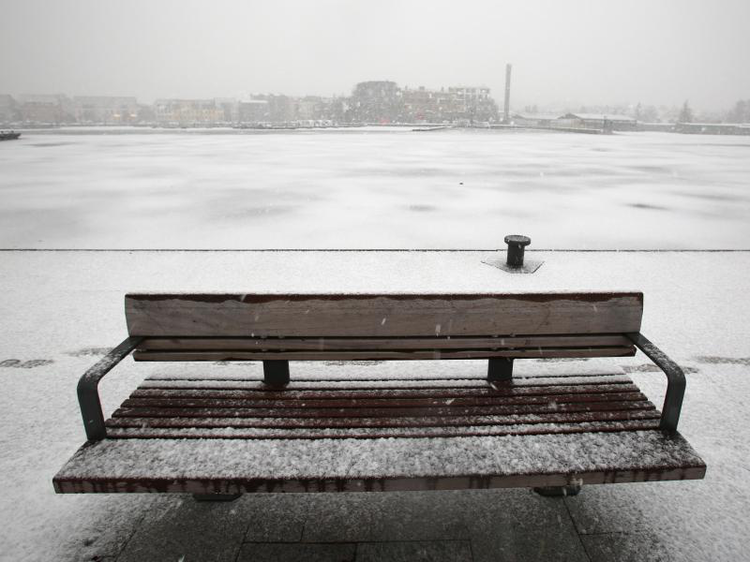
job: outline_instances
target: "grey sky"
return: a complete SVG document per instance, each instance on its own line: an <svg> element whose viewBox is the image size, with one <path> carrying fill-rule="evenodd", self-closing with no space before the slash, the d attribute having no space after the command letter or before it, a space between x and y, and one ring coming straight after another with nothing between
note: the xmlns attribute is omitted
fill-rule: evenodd
<svg viewBox="0 0 750 562"><path fill-rule="evenodd" d="M407 86L489 85L500 100L506 62L514 63L514 106L612 103L679 104L686 98L697 108L729 108L737 99L750 97L750 0L556 0L491 1L327 0L274 0L263 2L227 0L0 0L0 93L46 93L134 95L147 102L157 97L204 97L235 96L253 92L300 94L348 94L356 81L388 78Z"/></svg>

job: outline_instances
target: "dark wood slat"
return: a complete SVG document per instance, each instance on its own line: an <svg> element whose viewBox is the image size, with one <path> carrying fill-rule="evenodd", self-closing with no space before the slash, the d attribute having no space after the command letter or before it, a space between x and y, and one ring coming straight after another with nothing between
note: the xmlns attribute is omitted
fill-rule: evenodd
<svg viewBox="0 0 750 562"><path fill-rule="evenodd" d="M140 350L185 351L194 350L206 351L211 350L247 350L322 351L393 350L478 349L523 348L616 347L630 347L633 343L621 334L593 334L586 335L529 336L517 337L443 337L421 338L412 337L392 338L344 338L326 337L304 338L163 338L148 338L139 346Z"/></svg>
<svg viewBox="0 0 750 562"><path fill-rule="evenodd" d="M554 386L512 386L504 387L500 385L469 388L429 388L338 390L288 390L270 391L265 386L254 389L235 390L204 388L199 389L167 388L138 388L131 394L131 398L181 398L244 399L259 400L263 399L276 400L348 399L389 398L421 398L425 397L444 398L503 396L510 397L535 396L549 396L598 393L630 393L639 391L638 387L630 382L620 384L602 384Z"/></svg>
<svg viewBox="0 0 750 562"><path fill-rule="evenodd" d="M434 448L434 439L416 440L409 444L410 456L400 456L404 445L397 440L379 440L271 441L254 440L238 441L231 447L241 459L256 459L253 468L237 474L238 462L228 466L220 462L228 456L226 440L146 439L109 439L84 445L54 478L55 491L64 493L97 492L143 492L204 493L207 489L227 494L249 492L318 492L431 490L504 487L565 486L574 478L584 484L703 478L706 464L680 435L668 436L657 430L639 432L638 439L633 439L632 432L615 432L480 438L454 440L451 448ZM519 472L516 461L534 444L540 448L541 465ZM481 439L486 446L502 447L508 454L489 457L476 447L475 439ZM205 461L185 473L184 459L192 453ZM368 462L356 464L357 455L366 456ZM277 466L289 467L285 475L278 474ZM588 453L582 457L576 446L586 447ZM287 456L294 456L294 464L284 465ZM624 448L629 455L618 456ZM268 457L272 449L278 456ZM352 458L352 463L338 461Z"/></svg>
<svg viewBox="0 0 750 562"><path fill-rule="evenodd" d="M113 417L219 417L223 416L250 417L361 417L430 415L440 416L528 414L538 413L607 410L619 410L654 409L654 405L649 402L601 402L574 404L499 406L412 408L362 408L358 409L326 408L225 408L120 408L114 412Z"/></svg>
<svg viewBox="0 0 750 562"><path fill-rule="evenodd" d="M689 458L681 467L639 464L636 468L610 468L594 471L573 471L566 466L552 467L549 473L521 474L506 474L494 476L481 476L390 478L332 478L302 479L254 478L203 477L176 478L172 475L129 478L115 473L104 476L82 476L59 473L52 479L56 493L185 493L201 494L208 490L218 490L224 494L259 493L292 493L419 491L508 488L560 487L569 485L572 473L583 485L611 483L650 482L658 481L702 479L706 472L706 465L690 450L696 456Z"/></svg>
<svg viewBox="0 0 750 562"><path fill-rule="evenodd" d="M244 376L233 375L223 375L219 373L199 374L190 371L185 373L156 373L148 376L145 381L225 381L229 380L241 382L258 382L263 380L261 373L257 375L248 374ZM417 380L421 382L430 381L442 381L456 379L456 375L436 376L419 376L418 380L407 374L387 379L359 377L359 374L344 376L327 376L323 378L301 374L293 379L297 382L347 382L354 381L359 382L392 380L397 381L402 380ZM587 378L592 379L603 379L620 380L627 379L628 383L633 381L623 373L602 373L560 374L556 373L549 376L514 374L513 379L514 383L533 381L537 379L556 379L561 382L571 379L575 380ZM486 376L471 376L463 375L459 380L473 380L486 383ZM376 364L375 362L368 362L368 366Z"/></svg>
<svg viewBox="0 0 750 562"><path fill-rule="evenodd" d="M247 336L320 337L360 336L369 337L414 336L418 337L447 336L563 334L626 333L639 331L642 317L643 293L539 293L533 294L409 295L405 294L310 294L306 295L236 294L130 294L125 297L126 317L130 336L203 337L243 337Z"/></svg>
<svg viewBox="0 0 750 562"><path fill-rule="evenodd" d="M500 382L489 385L485 379L468 381L472 384L461 384L457 383L434 386L426 386L417 381L349 381L340 383L335 387L324 385L324 381L314 381L299 383L292 379L292 388L282 392L293 392L307 390L313 391L324 388L339 390L358 390L364 388L358 384L365 382L370 383L378 383L365 388L376 388L386 390L394 390L453 389L478 389L491 388L502 389L505 384ZM145 390L208 390L217 391L255 392L268 391L269 387L260 381L254 381L250 383L239 381L218 381L216 385L206 384L202 381L176 381L172 383L165 381L157 381L153 382L146 380L139 388ZM585 384L576 385L568 382L564 387L552 381L546 383L540 380L530 384L519 384L514 380L512 387L521 392L521 389L531 389L528 391L544 392L544 389L576 388ZM634 386L628 378L616 381L605 385L621 392L627 386ZM404 382L414 384L409 386L404 386ZM606 388L603 384L598 388Z"/></svg>
<svg viewBox="0 0 750 562"><path fill-rule="evenodd" d="M643 401L647 398L640 392L605 394L577 394L569 395L512 397L500 396L441 398L435 397L425 398L380 398L358 399L335 398L327 399L288 400L217 399L195 398L131 398L124 401L121 407L128 408L142 407L147 408L167 407L172 408L298 408L302 406L309 408L383 408L402 407L407 408L452 406L450 407L501 405L528 405L537 404L615 401Z"/></svg>
<svg viewBox="0 0 750 562"><path fill-rule="evenodd" d="M572 434L576 433L651 430L658 429L658 420L603 422L588 424L554 424L550 426L532 425L508 428L501 427L481 428L469 426L432 428L428 432L424 429L386 430L365 431L361 429L347 428L343 430L330 430L326 431L313 429L293 430L274 429L270 430L196 430L192 428L183 430L160 428L111 428L108 432L109 437L131 439L148 438L227 439L328 439L337 438L356 439L448 437L500 436L511 435Z"/></svg>
<svg viewBox="0 0 750 562"><path fill-rule="evenodd" d="M536 424L543 423L589 423L611 421L658 420L660 415L657 410L622 410L620 411L605 411L531 414L496 416L428 416L406 417L352 418L251 418L226 417L206 418L184 417L122 417L110 418L107 422L107 427L216 428L275 428L292 429L315 428L369 428L404 427L441 427Z"/></svg>
<svg viewBox="0 0 750 562"><path fill-rule="evenodd" d="M566 466L551 467L549 473L521 474L506 474L494 476L481 476L390 478L350 478L280 479L271 477L254 479L250 478L207 477L176 478L172 475L129 478L115 474L104 476L82 476L59 473L52 479L56 493L183 493L201 494L208 490L219 490L224 494L259 493L293 493L419 491L508 488L560 487L569 485L572 473L583 485L611 483L650 482L658 481L702 479L706 472L706 465L694 454L681 467L640 464L634 468L610 468L594 471L573 471Z"/></svg>
<svg viewBox="0 0 750 562"><path fill-rule="evenodd" d="M269 360L314 361L340 360L344 361L367 360L427 360L450 359L486 359L496 357L527 358L531 359L552 358L622 357L635 355L635 347L617 347L575 348L536 348L512 350L453 350L415 351L245 351L226 350L206 351L134 351L133 358L139 361L254 361Z"/></svg>

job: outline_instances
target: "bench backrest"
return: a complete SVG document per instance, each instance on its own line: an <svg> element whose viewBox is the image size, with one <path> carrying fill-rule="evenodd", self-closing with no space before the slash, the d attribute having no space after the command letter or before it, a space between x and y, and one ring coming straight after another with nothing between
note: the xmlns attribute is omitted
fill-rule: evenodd
<svg viewBox="0 0 750 562"><path fill-rule="evenodd" d="M128 294L125 298L126 319L130 335L147 337L133 356L139 360L183 361L204 360L236 360L463 359L501 357L588 357L633 355L633 344L622 334L640 331L643 303L643 293L539 293L535 294L293 294Z"/></svg>

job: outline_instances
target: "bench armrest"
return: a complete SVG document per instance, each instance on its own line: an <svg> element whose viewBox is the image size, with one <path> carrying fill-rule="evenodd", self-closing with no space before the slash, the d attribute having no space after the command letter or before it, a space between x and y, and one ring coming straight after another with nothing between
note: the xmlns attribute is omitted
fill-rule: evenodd
<svg viewBox="0 0 750 562"><path fill-rule="evenodd" d="M103 440L106 436L105 422L98 392L98 384L105 375L143 341L144 337L128 337L93 366L85 372L78 382L77 393L87 439L91 441Z"/></svg>
<svg viewBox="0 0 750 562"><path fill-rule="evenodd" d="M640 333L627 333L627 337L667 375L668 384L660 421L660 429L671 434L676 432L681 410L683 398L686 386L686 381L684 373L680 367L650 341Z"/></svg>

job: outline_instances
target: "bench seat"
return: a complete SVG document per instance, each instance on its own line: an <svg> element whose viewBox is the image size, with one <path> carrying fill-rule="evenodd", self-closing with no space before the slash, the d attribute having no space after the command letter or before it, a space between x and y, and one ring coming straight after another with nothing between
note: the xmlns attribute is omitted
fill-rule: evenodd
<svg viewBox="0 0 750 562"><path fill-rule="evenodd" d="M453 489L522 486L563 486L571 482L594 483L703 478L706 465L679 433L669 437L659 430L660 413L626 375L585 373L578 376L516 376L512 382L491 382L484 378L461 378L327 381L297 377L283 389L269 388L262 380L247 378L172 376L147 378L107 421L107 439L86 443L53 479L56 492L164 492L213 493Z"/></svg>

